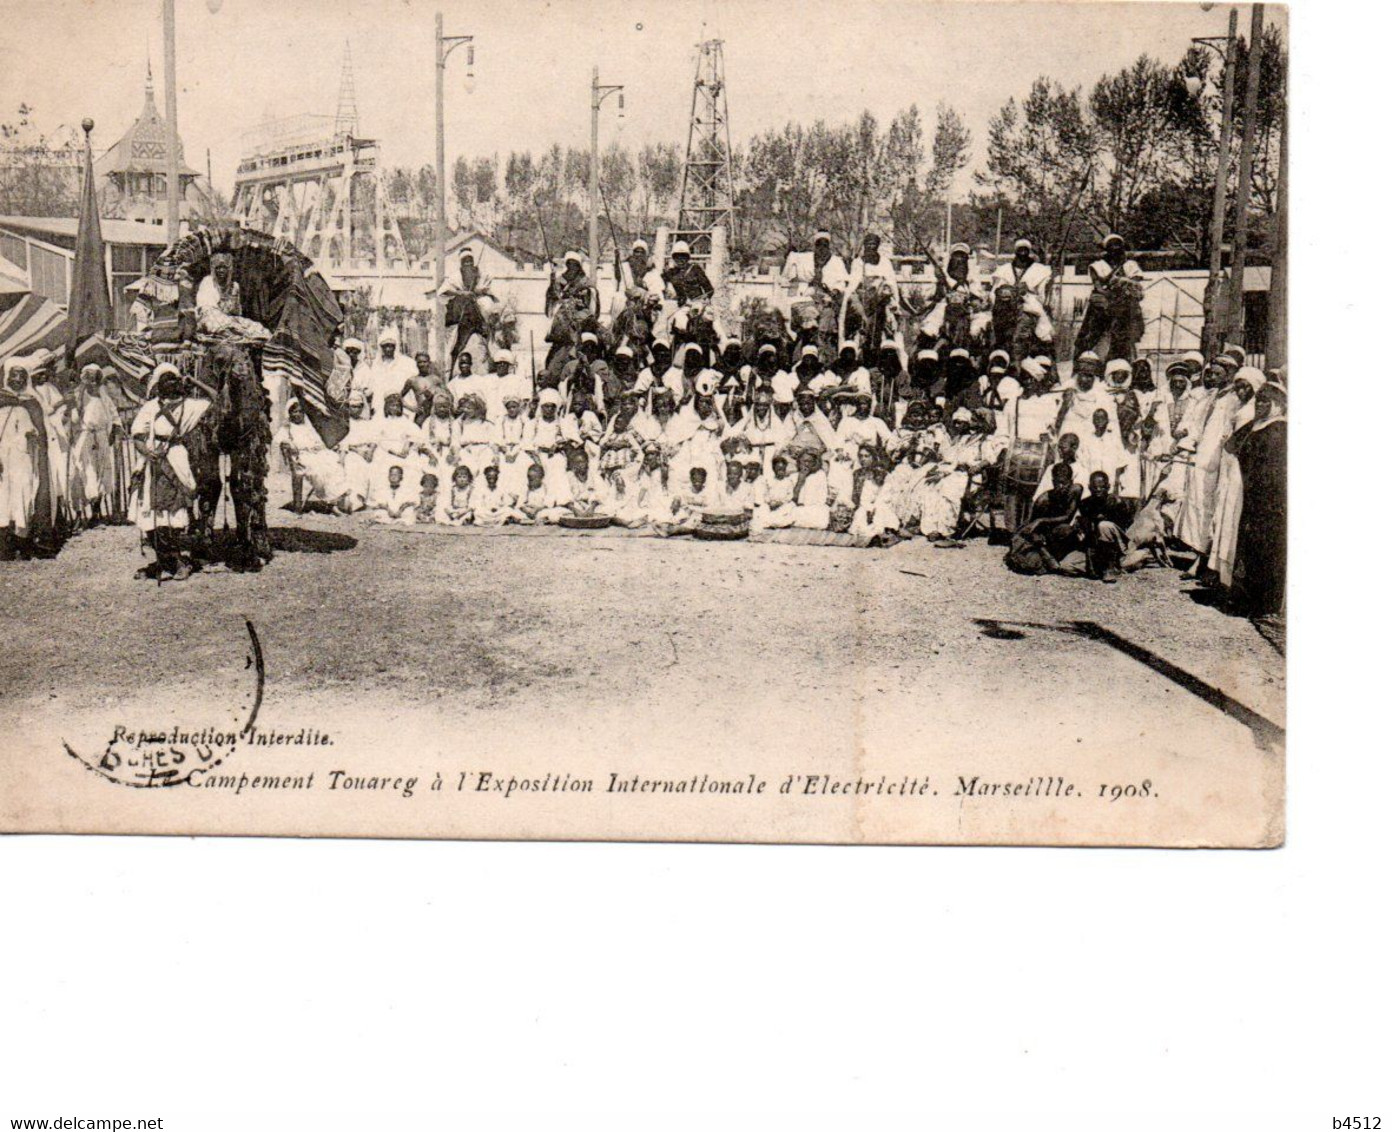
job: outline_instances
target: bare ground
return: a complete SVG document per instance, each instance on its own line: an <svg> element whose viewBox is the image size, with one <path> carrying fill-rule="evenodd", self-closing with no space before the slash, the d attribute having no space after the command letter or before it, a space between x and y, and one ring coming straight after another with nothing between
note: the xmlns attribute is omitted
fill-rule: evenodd
<svg viewBox="0 0 1392 1132"><path fill-rule="evenodd" d="M254 623L266 657L264 724L327 726L372 718L381 740L445 735L485 752L521 743L546 754L548 771L619 753L651 752L645 769L704 766L737 748L745 762L823 751L823 764L897 765L898 749L972 751L1004 771L1022 749L1050 757L1125 751L1128 767L1221 758L1223 775L1276 790L1284 722L1284 658L1249 624L1194 599L1174 571L1146 570L1111 586L1080 580L1020 577L1003 568L1001 549L976 538L965 549L936 549L921 541L869 550L636 538L520 537L417 532L277 509L271 518L279 553L266 571L240 575L218 567L181 584L156 586L131 577L142 560L131 528L99 528L73 539L55 560L0 564L0 605L7 629L0 659L0 736L130 713L245 697L246 620Z"/></svg>

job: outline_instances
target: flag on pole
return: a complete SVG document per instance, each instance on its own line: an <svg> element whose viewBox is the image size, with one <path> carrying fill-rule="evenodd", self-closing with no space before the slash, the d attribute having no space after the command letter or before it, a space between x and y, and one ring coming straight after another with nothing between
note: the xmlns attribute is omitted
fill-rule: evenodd
<svg viewBox="0 0 1392 1132"><path fill-rule="evenodd" d="M86 148L83 181L79 209L75 256L73 263L68 308L67 335L68 355L70 359L75 355L77 347L93 334L100 334L111 328L113 321L112 305L108 289L103 240L93 171L90 135L93 124L90 118L81 123L86 134Z"/></svg>

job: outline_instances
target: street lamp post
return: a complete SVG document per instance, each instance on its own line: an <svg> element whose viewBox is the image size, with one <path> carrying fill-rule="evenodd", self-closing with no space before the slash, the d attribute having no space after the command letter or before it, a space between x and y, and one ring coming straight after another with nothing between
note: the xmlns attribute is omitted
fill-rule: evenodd
<svg viewBox="0 0 1392 1132"><path fill-rule="evenodd" d="M621 117L624 109L623 85L601 85L599 81L599 68L595 66L592 73L591 96L591 129L588 234L588 250L593 276L594 292L597 300L599 293L599 181L600 165L599 142L599 112L604 99L616 92L619 96L618 107ZM621 282L616 279L616 288Z"/></svg>
<svg viewBox="0 0 1392 1132"><path fill-rule="evenodd" d="M1198 37L1191 42L1217 51L1216 42L1223 42L1223 92L1222 115L1210 228L1209 272L1204 294L1204 319L1200 346L1206 357L1214 354L1223 335L1218 323L1218 306L1222 283L1222 248L1226 208L1227 174L1232 139L1238 13L1235 7L1229 12L1228 33L1226 37Z"/></svg>
<svg viewBox="0 0 1392 1132"><path fill-rule="evenodd" d="M437 365L442 376L447 376L444 282L446 231L445 205L446 195L444 137L444 82L446 63L451 53L459 46L467 46L466 65L471 79L474 59L473 36L445 36L443 30L443 15L437 11L435 22L436 112L436 166L434 326L436 339Z"/></svg>

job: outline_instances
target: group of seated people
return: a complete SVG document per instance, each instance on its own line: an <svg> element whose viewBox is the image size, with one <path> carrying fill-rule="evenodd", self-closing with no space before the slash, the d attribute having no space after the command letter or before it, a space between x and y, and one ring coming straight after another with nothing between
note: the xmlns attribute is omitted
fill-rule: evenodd
<svg viewBox="0 0 1392 1132"><path fill-rule="evenodd" d="M996 412L981 408L977 383L969 396L915 397L885 416L878 412L870 372L861 366L826 369L813 349L789 373L766 348L731 374L708 364L701 346L685 344L674 354L659 341L638 371L620 347L615 366L584 365L588 343L557 386L533 389L513 371L511 354L497 350L486 374L474 374L468 351L448 383L421 370L389 392L374 378L347 389L348 433L330 448L294 402L276 444L294 473L296 507L312 501L386 522L464 524L559 523L567 516L607 516L613 523L671 534L695 530L705 513L744 511L751 530L791 528L847 532L881 543L917 532L943 540L955 534L969 478L999 458Z"/></svg>
<svg viewBox="0 0 1392 1132"><path fill-rule="evenodd" d="M486 373L475 374L468 350L448 382L434 375L424 354L400 388L348 386L349 434L328 449L294 406L280 443L307 498L392 523L496 524L559 523L567 516L606 516L612 523L670 534L699 530L703 514L743 510L751 530L791 528L850 533L865 544L883 545L917 535L954 546L983 490L1002 498L1016 542L1006 564L1027 573L1054 572L1106 579L1154 560L1192 527L1213 535L1222 447L1263 378L1233 349L1210 361L1191 353L1167 366L1165 389L1157 388L1148 361L1103 360L1088 351L1058 367L1045 355L1015 361L1001 349L978 361L965 350L918 349L908 364L891 342L867 366L848 342L829 366L811 345L789 366L784 344L761 342L750 353L735 339L709 357L700 345L656 342L638 358L626 344L609 350L588 334L555 385L516 374L510 352L496 351Z"/></svg>

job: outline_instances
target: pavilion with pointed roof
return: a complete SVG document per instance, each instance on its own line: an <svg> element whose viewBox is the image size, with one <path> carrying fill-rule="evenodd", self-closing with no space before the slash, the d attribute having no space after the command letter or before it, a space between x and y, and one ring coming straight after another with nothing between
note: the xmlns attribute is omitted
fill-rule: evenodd
<svg viewBox="0 0 1392 1132"><path fill-rule="evenodd" d="M144 105L138 117L121 138L94 162L94 171L102 184L102 214L106 216L162 224L165 213L168 144L166 123L156 106L152 71L147 64ZM178 142L181 201L199 203L190 193L203 197L200 174L184 162L182 140Z"/></svg>

